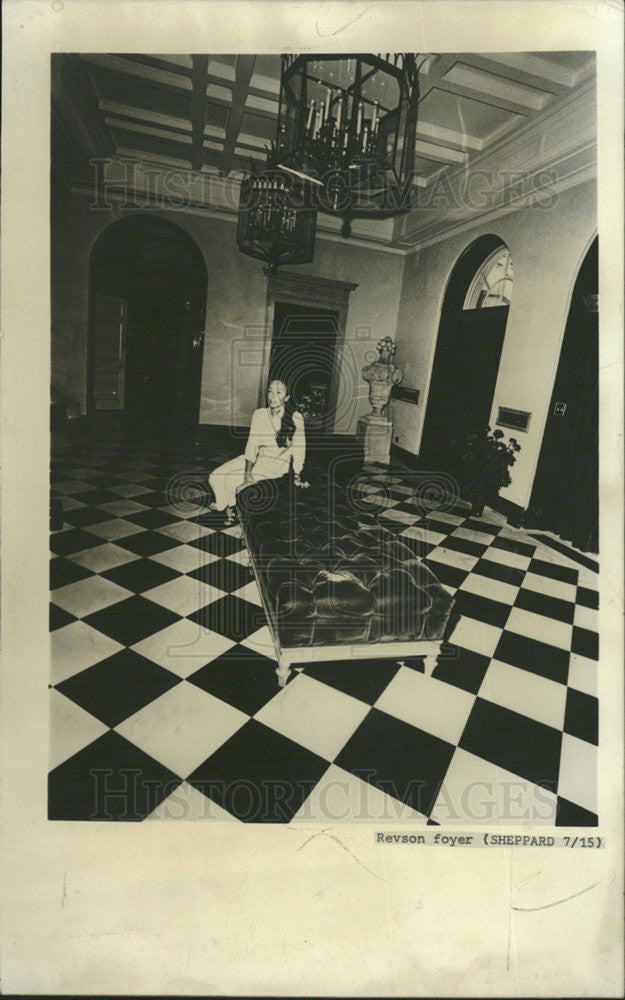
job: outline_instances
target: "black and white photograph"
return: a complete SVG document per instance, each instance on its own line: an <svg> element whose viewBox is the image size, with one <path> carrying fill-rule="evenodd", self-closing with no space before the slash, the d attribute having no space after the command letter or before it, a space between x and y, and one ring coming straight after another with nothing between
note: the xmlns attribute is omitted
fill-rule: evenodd
<svg viewBox="0 0 625 1000"><path fill-rule="evenodd" d="M2 628L9 915L2 941L10 991L32 995L518 996L620 995L623 983L616 912L622 879L623 664L622 659L622 142L622 6L581 2L567 25L563 1L504 2L170 3L8 0L3 47ZM25 933L25 902L37 893L42 946Z"/></svg>
<svg viewBox="0 0 625 1000"><path fill-rule="evenodd" d="M596 198L596 62L594 52L216 55L53 54L51 69L51 420L51 745L48 818L66 820L218 819L249 822L396 820L415 826L461 822L597 827L598 661L598 257Z"/></svg>

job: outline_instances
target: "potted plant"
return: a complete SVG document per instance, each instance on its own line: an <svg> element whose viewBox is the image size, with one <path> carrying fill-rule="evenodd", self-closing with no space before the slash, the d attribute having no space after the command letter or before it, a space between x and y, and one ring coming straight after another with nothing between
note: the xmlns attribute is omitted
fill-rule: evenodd
<svg viewBox="0 0 625 1000"><path fill-rule="evenodd" d="M489 425L485 432L469 434L464 441L460 452L458 472L461 486L472 503L472 513L480 515L486 503L492 503L502 487L510 485L511 479L509 470L516 460L516 455L520 450L520 446L514 437L506 443L503 439L505 434L499 429L492 431Z"/></svg>

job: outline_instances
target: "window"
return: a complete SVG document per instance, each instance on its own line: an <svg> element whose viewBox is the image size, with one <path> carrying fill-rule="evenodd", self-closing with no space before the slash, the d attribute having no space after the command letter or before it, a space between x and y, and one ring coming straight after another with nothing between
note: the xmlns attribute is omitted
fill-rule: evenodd
<svg viewBox="0 0 625 1000"><path fill-rule="evenodd" d="M513 268L509 250L502 243L483 263L472 281L464 301L464 309L474 309L509 305L512 297L513 277Z"/></svg>

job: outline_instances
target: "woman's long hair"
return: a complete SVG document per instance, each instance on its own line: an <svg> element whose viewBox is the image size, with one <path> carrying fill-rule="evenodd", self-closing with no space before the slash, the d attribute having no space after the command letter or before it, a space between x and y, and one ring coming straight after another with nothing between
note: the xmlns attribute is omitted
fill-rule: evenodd
<svg viewBox="0 0 625 1000"><path fill-rule="evenodd" d="M279 429L276 433L276 442L279 448L286 448L291 442L296 429L292 415L298 410L290 397L285 402L284 411Z"/></svg>

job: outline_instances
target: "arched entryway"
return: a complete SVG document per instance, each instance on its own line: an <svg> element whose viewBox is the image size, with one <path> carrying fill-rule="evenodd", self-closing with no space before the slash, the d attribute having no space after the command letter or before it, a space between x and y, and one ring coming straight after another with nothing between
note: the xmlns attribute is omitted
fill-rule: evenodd
<svg viewBox="0 0 625 1000"><path fill-rule="evenodd" d="M594 239L580 268L573 292L529 507L524 519L525 526L549 530L583 550L598 552L598 238Z"/></svg>
<svg viewBox="0 0 625 1000"><path fill-rule="evenodd" d="M188 234L177 225L153 215L134 215L111 224L98 239L90 258L90 319L88 396L90 414L116 414L122 417L125 431L182 432L196 427L198 422L207 282L206 266L200 250Z"/></svg>
<svg viewBox="0 0 625 1000"><path fill-rule="evenodd" d="M509 250L496 235L484 235L469 246L458 260L449 278L442 309L419 456L421 462L440 469L453 470L456 443L468 434L482 430L488 425L505 333L513 281L512 263Z"/></svg>

